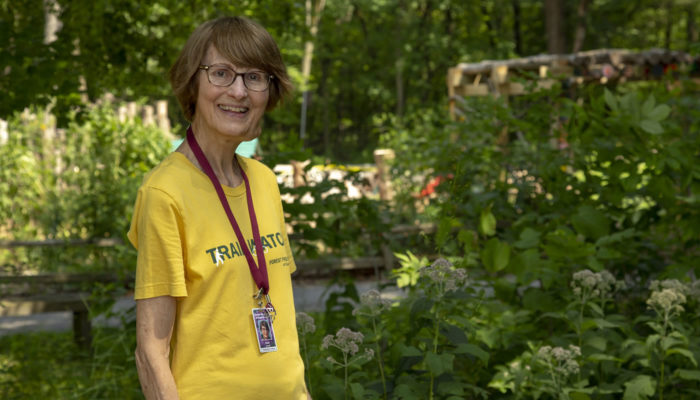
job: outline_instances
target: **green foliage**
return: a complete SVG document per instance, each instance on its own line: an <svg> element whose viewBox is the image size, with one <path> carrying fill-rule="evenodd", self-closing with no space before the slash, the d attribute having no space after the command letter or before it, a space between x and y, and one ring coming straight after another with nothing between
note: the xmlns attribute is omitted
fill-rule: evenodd
<svg viewBox="0 0 700 400"><path fill-rule="evenodd" d="M93 332L94 355L82 350L73 343L72 333L36 333L0 337L0 396L4 399L57 398L64 399L143 399L134 366L134 355L135 337L133 333L135 323L131 323L119 328L97 328Z"/></svg>
<svg viewBox="0 0 700 400"><path fill-rule="evenodd" d="M169 143L161 131L154 127L143 126L139 121L119 122L111 103L94 107L77 122L75 114L71 115L67 128L54 130L52 116L37 109L18 114L9 120L9 143L0 146L0 189L2 236L7 238L31 240L48 239L125 238L136 193L144 174L159 162L169 150ZM123 247L108 250L88 247L83 248L47 249L19 249L10 253L1 261L15 267L25 265L41 271L76 271L94 269L122 268L133 264L133 251Z"/></svg>
<svg viewBox="0 0 700 400"><path fill-rule="evenodd" d="M487 272L516 273L519 284L540 280L546 287L552 284L553 272L587 267L597 271L605 267L645 278L661 272L664 265L674 265L666 273L682 273L693 267L689 254L698 254L693 238L698 237L700 223L697 205L693 200L699 188L697 159L699 117L696 98L675 92L670 93L660 84L620 86L619 95L606 89L602 94L591 89L582 92L580 101L569 100L559 89L516 98L509 107L497 100L475 99L467 104L469 119L450 123L432 112L422 113L410 122L411 129L400 128L386 135L386 145L397 150L396 185L406 195L398 197L398 209L409 209L416 194L430 178L447 177L447 183L440 184L436 195L418 217L436 221L440 230L435 243L443 254L475 255L468 232L479 232L480 258ZM510 138L508 145L499 142L498 136ZM656 124L664 129L659 134Z"/></svg>
<svg viewBox="0 0 700 400"><path fill-rule="evenodd" d="M320 17L310 77L311 102L304 145L317 153L343 160L369 160L381 133L390 128L380 122L387 114L402 119L405 115L426 110L426 104L439 104L445 97L445 70L460 63L546 53L546 29L543 18L545 2L529 0L368 0L348 1L328 0ZM108 91L123 101L145 97L170 99L171 119L183 123L165 76L189 34L203 21L222 15L246 15L264 24L278 42L298 90L287 106L273 113L267 121L267 129L283 135L298 132L302 89L301 68L306 41L312 37L306 24L305 3L292 0L242 0L234 2L218 0L159 0L146 3L132 0L114 0L6 1L0 2L0 57L4 65L0 80L0 117L6 118L24 107L56 101L55 110L61 122L74 107L86 108L82 95L94 102ZM587 15L583 17L586 34L582 50L605 48L666 48L697 53L697 22L693 22L700 13L700 3L687 0L666 1L661 7L655 0L588 2ZM573 43L578 21L576 1L562 1L566 44ZM61 24L54 41L45 41L46 5L56 5L53 12ZM274 135L262 135L262 148L275 145ZM652 130L659 128L651 119L641 125Z"/></svg>

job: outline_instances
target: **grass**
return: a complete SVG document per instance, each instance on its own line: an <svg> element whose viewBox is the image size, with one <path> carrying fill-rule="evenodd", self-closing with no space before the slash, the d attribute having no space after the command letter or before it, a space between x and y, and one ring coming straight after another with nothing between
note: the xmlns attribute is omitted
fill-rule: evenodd
<svg viewBox="0 0 700 400"><path fill-rule="evenodd" d="M22 334L0 337L0 398L7 400L18 399L143 399L139 385L133 358L134 340L132 327L126 326L122 328L113 328L101 327L94 330L94 353L78 348L73 341L72 332L56 333L38 333Z"/></svg>

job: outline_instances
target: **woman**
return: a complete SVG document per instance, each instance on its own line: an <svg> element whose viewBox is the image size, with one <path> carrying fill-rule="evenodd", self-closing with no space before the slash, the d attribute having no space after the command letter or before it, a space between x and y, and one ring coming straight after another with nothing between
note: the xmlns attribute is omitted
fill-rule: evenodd
<svg viewBox="0 0 700 400"><path fill-rule="evenodd" d="M291 87L278 47L265 29L251 20L240 17L224 17L204 23L193 32L170 72L171 85L191 126L184 142L145 178L139 191L128 237L138 251L135 293L137 301L137 338L136 363L143 391L147 399L239 399L258 398L307 399L303 363L300 358L290 275L296 269L288 243L279 191L274 174L260 162L234 155L238 144L259 137L263 113L274 108ZM258 328L261 318L270 323L277 339L274 351L263 353L257 344Z"/></svg>

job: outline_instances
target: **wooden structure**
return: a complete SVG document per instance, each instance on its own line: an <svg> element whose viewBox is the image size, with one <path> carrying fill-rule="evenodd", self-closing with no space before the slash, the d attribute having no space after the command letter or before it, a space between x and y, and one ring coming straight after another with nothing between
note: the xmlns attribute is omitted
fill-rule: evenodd
<svg viewBox="0 0 700 400"><path fill-rule="evenodd" d="M700 75L700 56L693 56L683 52L658 49L643 51L633 51L621 49L601 49L566 55L542 55L506 60L488 60L476 63L462 63L448 70L447 77L447 85L450 104L450 114L454 120L464 116L459 107L464 97L475 96L508 96L524 94L536 90L550 87L556 82L561 82L569 87L590 83L598 83L621 82L635 80L659 79L671 72L684 68L688 69L691 74Z"/></svg>
<svg viewBox="0 0 700 400"><path fill-rule="evenodd" d="M143 124L146 125L155 125L163 131L166 136L170 139L174 138L171 133L171 124L168 115L168 102L164 100L156 101L155 106L149 105L140 106L134 102L130 102L120 105L117 110L118 118L120 122L124 122L130 119L133 119L140 116Z"/></svg>
<svg viewBox="0 0 700 400"><path fill-rule="evenodd" d="M13 276L0 276L0 316L23 316L40 313L63 311L69 311L73 313L73 328L75 341L81 348L90 348L92 340L89 299L91 295L91 290L96 283L121 283L127 285L134 280L120 279L116 274L41 274L43 275Z"/></svg>
<svg viewBox="0 0 700 400"><path fill-rule="evenodd" d="M96 283L116 285L127 290L133 290L134 276L131 274L120 276L114 273L59 273L31 275L0 275L0 317L11 316L23 316L51 312L69 311L73 313L73 329L76 343L83 348L90 348L92 339L90 313L92 291ZM356 258L341 257L323 258L310 260L296 259L297 271L293 279L312 279L325 278L337 271L348 271L361 275L372 274L378 278L384 274L389 275L395 264L394 254L386 243L381 248L381 255ZM125 245L119 238L93 239L31 241L0 241L0 249L10 249L20 247L53 247L89 245L100 247L111 247ZM422 224L424 225L396 226L381 235L385 242L410 235L434 233L436 229L435 224ZM298 234L289 234L290 240L304 239Z"/></svg>

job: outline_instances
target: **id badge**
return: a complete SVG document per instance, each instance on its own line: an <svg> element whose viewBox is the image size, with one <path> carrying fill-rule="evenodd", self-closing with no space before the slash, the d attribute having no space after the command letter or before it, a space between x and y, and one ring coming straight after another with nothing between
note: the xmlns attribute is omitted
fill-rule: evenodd
<svg viewBox="0 0 700 400"><path fill-rule="evenodd" d="M254 308L252 310L254 326L259 347L260 352L264 353L277 351L277 346L273 328L272 320L269 314L268 308Z"/></svg>

